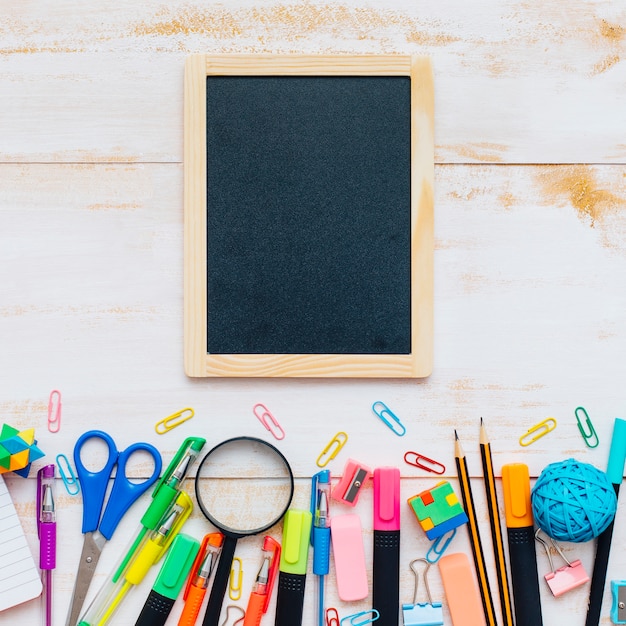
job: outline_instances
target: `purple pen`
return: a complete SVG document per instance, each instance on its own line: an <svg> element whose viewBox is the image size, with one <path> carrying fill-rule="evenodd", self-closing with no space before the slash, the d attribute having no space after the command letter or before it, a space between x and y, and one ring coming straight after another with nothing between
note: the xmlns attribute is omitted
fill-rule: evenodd
<svg viewBox="0 0 626 626"><path fill-rule="evenodd" d="M52 571L56 566L56 519L54 495L55 464L50 464L39 470L37 476L37 525L40 544L40 568L43 574L43 595L45 611L45 626L51 626L52 622Z"/></svg>

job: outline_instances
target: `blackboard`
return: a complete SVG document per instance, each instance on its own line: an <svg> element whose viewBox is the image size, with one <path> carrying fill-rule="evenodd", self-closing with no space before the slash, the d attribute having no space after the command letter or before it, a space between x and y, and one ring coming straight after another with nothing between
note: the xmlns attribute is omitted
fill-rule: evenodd
<svg viewBox="0 0 626 626"><path fill-rule="evenodd" d="M432 72L427 59L399 56L319 57L214 56L194 55L187 60L185 76L185 369L189 376L426 376L432 367L432 212L433 133Z"/></svg>

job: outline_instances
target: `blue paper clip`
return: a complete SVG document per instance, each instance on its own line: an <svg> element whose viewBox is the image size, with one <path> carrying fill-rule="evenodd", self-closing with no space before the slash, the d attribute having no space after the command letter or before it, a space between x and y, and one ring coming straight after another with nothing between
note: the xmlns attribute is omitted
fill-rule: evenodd
<svg viewBox="0 0 626 626"><path fill-rule="evenodd" d="M586 445L590 448L594 448L598 446L599 440L595 430L587 412L584 407L580 406L575 409L575 415L579 431L584 440ZM585 423L588 430L586 431L580 416L579 417L579 412L583 414Z"/></svg>
<svg viewBox="0 0 626 626"><path fill-rule="evenodd" d="M406 433L406 429L397 416L381 401L376 401L372 406L373 411L383 422L387 426L398 436L402 436ZM381 407L383 408L376 408Z"/></svg>
<svg viewBox="0 0 626 626"><path fill-rule="evenodd" d="M430 564L435 564L449 546L456 534L457 529L456 527L447 533L438 537L433 541L431 546L427 553L425 560Z"/></svg>
<svg viewBox="0 0 626 626"><path fill-rule="evenodd" d="M58 467L59 473L68 494L73 496L78 494L80 490L79 482L66 455L62 454L58 454L56 457L56 462Z"/></svg>
<svg viewBox="0 0 626 626"><path fill-rule="evenodd" d="M427 559L419 558L414 560L410 563L410 567L415 576L414 595L412 604L402 604L403 620L404 626L444 626L442 602L433 602L431 595L427 577L427 574L431 564ZM423 573L423 576L428 602L424 603L418 603L419 574L415 567L417 562L425 562L426 566Z"/></svg>
<svg viewBox="0 0 626 626"><path fill-rule="evenodd" d="M373 609L364 611L349 615L341 619L340 626L343 626L344 623L348 623L352 626L363 626L371 623L379 619L380 615L377 609Z"/></svg>

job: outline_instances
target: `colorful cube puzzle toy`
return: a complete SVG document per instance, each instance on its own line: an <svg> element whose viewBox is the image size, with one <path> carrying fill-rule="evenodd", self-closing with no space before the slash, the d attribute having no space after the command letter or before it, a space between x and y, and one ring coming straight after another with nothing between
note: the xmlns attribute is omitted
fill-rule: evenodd
<svg viewBox="0 0 626 626"><path fill-rule="evenodd" d="M409 504L413 510L422 528L429 539L434 540L461 525L468 522L468 518L451 486L448 481L441 481L433 487L418 494L408 499Z"/></svg>
<svg viewBox="0 0 626 626"><path fill-rule="evenodd" d="M8 472L13 472L27 479L30 468L32 462L44 456L44 453L37 447L33 428L20 431L4 423L0 432L0 474Z"/></svg>

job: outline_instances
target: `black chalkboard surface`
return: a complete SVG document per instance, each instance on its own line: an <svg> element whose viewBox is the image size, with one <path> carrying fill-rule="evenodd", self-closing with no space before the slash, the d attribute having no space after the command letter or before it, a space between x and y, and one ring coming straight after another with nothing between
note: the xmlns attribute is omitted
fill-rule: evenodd
<svg viewBox="0 0 626 626"><path fill-rule="evenodd" d="M403 57L243 57L194 55L187 61L185 93L185 363L190 376L422 376L430 374L432 350L432 73L426 60Z"/></svg>

